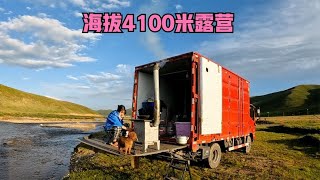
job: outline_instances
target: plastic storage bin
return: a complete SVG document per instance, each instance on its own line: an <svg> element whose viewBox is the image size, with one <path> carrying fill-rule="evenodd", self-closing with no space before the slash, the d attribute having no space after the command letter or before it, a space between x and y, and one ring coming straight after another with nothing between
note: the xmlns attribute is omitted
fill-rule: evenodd
<svg viewBox="0 0 320 180"><path fill-rule="evenodd" d="M189 122L177 122L175 123L176 129L176 136L185 136L189 137L190 136L191 128L191 123Z"/></svg>

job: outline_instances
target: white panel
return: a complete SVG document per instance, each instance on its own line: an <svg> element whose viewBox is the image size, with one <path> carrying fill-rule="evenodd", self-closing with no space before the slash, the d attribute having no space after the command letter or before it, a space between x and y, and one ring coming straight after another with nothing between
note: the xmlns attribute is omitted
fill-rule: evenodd
<svg viewBox="0 0 320 180"><path fill-rule="evenodd" d="M138 82L137 107L137 113L140 108L142 108L142 102L146 101L149 98L154 98L154 87L153 76L152 74L142 73L144 72L139 72L138 78Z"/></svg>
<svg viewBox="0 0 320 180"><path fill-rule="evenodd" d="M212 134L218 134L222 132L222 67L213 62L202 57L200 61L200 92L201 112L200 110L201 122L201 135Z"/></svg>
<svg viewBox="0 0 320 180"><path fill-rule="evenodd" d="M144 102L149 98L155 99L154 98L154 87L153 74L143 73L144 72L139 72L138 79L138 85L137 104L137 115L139 109L142 108L142 102ZM160 77L160 98L168 107L172 108L174 100L174 97L172 93L171 88L169 85L169 84L165 79Z"/></svg>

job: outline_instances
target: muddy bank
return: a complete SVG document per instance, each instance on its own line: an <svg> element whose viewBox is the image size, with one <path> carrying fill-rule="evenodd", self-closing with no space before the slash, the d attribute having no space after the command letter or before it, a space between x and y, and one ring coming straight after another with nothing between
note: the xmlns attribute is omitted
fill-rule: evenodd
<svg viewBox="0 0 320 180"><path fill-rule="evenodd" d="M17 124L0 122L0 179L60 179L68 173L70 158L75 146L79 143L77 139L89 134L90 132L75 129L51 127L42 127L38 124Z"/></svg>
<svg viewBox="0 0 320 180"><path fill-rule="evenodd" d="M99 118L91 119L93 118L83 119L70 119L52 118L38 118L20 117L14 117L10 118L4 117L0 117L0 122L16 123L21 124L27 124L52 123L82 123L91 122L89 123L96 122L103 122L105 121L104 118Z"/></svg>
<svg viewBox="0 0 320 180"><path fill-rule="evenodd" d="M63 128L76 129L84 131L88 131L96 129L98 127L103 125L105 123L100 123L92 122L94 123L86 122L82 123L76 122L78 123L54 123L40 124L41 127L48 127Z"/></svg>
<svg viewBox="0 0 320 180"><path fill-rule="evenodd" d="M103 119L59 119L51 118L47 119L41 118L20 118L4 119L0 117L0 122L6 123L25 124L34 124L39 125L42 127L48 127L65 128L76 129L84 131L89 131L94 129L98 127L96 126L100 126L106 121Z"/></svg>

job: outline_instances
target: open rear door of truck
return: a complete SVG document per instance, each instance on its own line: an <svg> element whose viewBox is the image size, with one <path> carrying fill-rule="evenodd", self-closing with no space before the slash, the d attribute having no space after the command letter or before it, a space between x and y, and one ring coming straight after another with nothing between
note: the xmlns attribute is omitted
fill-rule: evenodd
<svg viewBox="0 0 320 180"><path fill-rule="evenodd" d="M222 131L222 67L215 63L201 56L200 61L200 100L201 106L200 110L201 124L201 134L203 135L216 134L220 134Z"/></svg>

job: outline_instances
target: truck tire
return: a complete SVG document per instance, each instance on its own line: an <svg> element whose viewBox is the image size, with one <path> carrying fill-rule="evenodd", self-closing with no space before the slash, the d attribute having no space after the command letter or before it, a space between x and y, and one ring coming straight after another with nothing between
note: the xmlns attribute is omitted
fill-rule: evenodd
<svg viewBox="0 0 320 180"><path fill-rule="evenodd" d="M213 169L217 167L219 165L221 158L221 154L222 154L220 146L218 143L214 143L210 146L210 150L208 159L208 163L209 167Z"/></svg>
<svg viewBox="0 0 320 180"><path fill-rule="evenodd" d="M249 153L251 149L251 143L252 145L251 137L249 136L247 136L247 140L246 143L248 143L248 146L245 146L244 151L245 153Z"/></svg>

